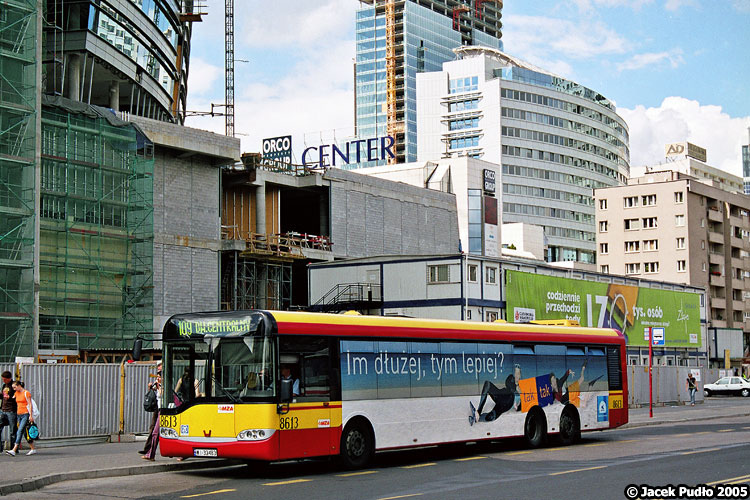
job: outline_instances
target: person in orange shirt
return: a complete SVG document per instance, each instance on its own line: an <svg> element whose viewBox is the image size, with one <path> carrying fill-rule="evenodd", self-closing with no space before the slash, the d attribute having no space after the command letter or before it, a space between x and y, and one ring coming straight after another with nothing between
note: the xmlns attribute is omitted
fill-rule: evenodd
<svg viewBox="0 0 750 500"><path fill-rule="evenodd" d="M18 429L14 445L11 450L6 450L6 454L13 456L16 455L27 426L34 421L31 409L31 404L32 398L30 392L25 389L23 382L18 380L13 382L12 387L14 391L14 396L17 406ZM34 440L27 437L31 449L26 455L36 454Z"/></svg>

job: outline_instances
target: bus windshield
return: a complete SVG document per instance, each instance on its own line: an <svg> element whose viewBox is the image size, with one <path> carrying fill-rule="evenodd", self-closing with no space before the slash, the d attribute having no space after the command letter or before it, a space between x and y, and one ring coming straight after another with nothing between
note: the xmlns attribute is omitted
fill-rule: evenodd
<svg viewBox="0 0 750 500"><path fill-rule="evenodd" d="M183 341L174 341L165 343L165 388L172 388L172 394L162 399L162 407L174 408L198 398L206 397L214 401L233 402L248 398L267 398L275 396L274 371L274 351L272 339L266 336L246 336L242 337L192 339Z"/></svg>

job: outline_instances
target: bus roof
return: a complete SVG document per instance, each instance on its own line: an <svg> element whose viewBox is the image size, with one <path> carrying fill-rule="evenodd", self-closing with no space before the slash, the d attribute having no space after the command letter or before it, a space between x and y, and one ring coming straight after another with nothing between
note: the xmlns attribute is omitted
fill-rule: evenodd
<svg viewBox="0 0 750 500"><path fill-rule="evenodd" d="M624 336L618 331L613 329L550 325L483 322L376 316L358 316L317 313L278 311L268 311L276 321L276 329L279 334L333 335L354 337L363 336L371 337L441 339L445 340L456 339L523 341L583 342L624 343Z"/></svg>
<svg viewBox="0 0 750 500"><path fill-rule="evenodd" d="M442 340L477 340L523 342L624 343L624 337L619 331L612 329L570 326L446 320L299 312L248 310L182 314L172 316L164 326L164 339L222 337L236 337L264 333L276 333L280 335L312 335L357 337L408 338Z"/></svg>

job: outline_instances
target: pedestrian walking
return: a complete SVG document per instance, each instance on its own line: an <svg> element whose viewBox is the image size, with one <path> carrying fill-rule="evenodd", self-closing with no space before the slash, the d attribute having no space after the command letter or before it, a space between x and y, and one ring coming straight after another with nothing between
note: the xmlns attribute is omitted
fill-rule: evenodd
<svg viewBox="0 0 750 500"><path fill-rule="evenodd" d="M153 390L156 395L157 401L156 408L151 413L152 415L147 438L142 449L137 452L142 455L146 455L151 447L153 432L156 425L159 413L158 412L158 390L154 386L157 382L155 381L147 385L147 393ZM161 376L162 372L162 363L160 360L157 365L157 378Z"/></svg>
<svg viewBox="0 0 750 500"><path fill-rule="evenodd" d="M11 386L14 391L14 397L17 407L18 430L16 434L15 444L11 450L6 450L6 454L13 456L16 455L22 439L26 431L27 427L34 423L34 418L32 410L32 400L31 393L25 389L24 383L16 379ZM33 438L26 434L26 438L29 444L31 449L26 455L35 455L36 451Z"/></svg>
<svg viewBox="0 0 750 500"><path fill-rule="evenodd" d="M2 402L0 405L0 454L3 450L5 441L2 437L2 432L6 425L9 429L9 446L11 447L15 438L17 417L16 416L16 410L17 406L12 385L12 374L8 371L4 371L0 376L2 379Z"/></svg>
<svg viewBox="0 0 750 500"><path fill-rule="evenodd" d="M141 458L150 461L154 461L159 442L159 434L160 430L159 419L159 409L161 406L163 399L163 388L161 370L159 369L157 373L156 381L149 387L155 391L157 398L157 411L154 412L154 426L149 437L150 442L147 451Z"/></svg>
<svg viewBox="0 0 750 500"><path fill-rule="evenodd" d="M690 396L691 406L695 406L695 396L697 389L695 376L691 373L687 377L686 383L686 387L689 392Z"/></svg>

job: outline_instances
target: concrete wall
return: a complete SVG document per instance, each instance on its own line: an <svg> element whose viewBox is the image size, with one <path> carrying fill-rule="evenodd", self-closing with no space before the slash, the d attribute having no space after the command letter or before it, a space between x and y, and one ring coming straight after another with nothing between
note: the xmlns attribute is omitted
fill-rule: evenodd
<svg viewBox="0 0 750 500"><path fill-rule="evenodd" d="M449 194L433 191L337 169L329 169L323 177L331 182L331 199L330 204L332 249L334 256L351 258L381 255L428 255L453 253L457 251L459 239L455 197Z"/></svg>
<svg viewBox="0 0 750 500"><path fill-rule="evenodd" d="M184 312L218 310L220 305L219 269L221 241L220 230L220 166L234 163L240 157L240 140L205 131L137 117L131 117L154 143L155 150L154 181L154 331L160 331L169 315Z"/></svg>

